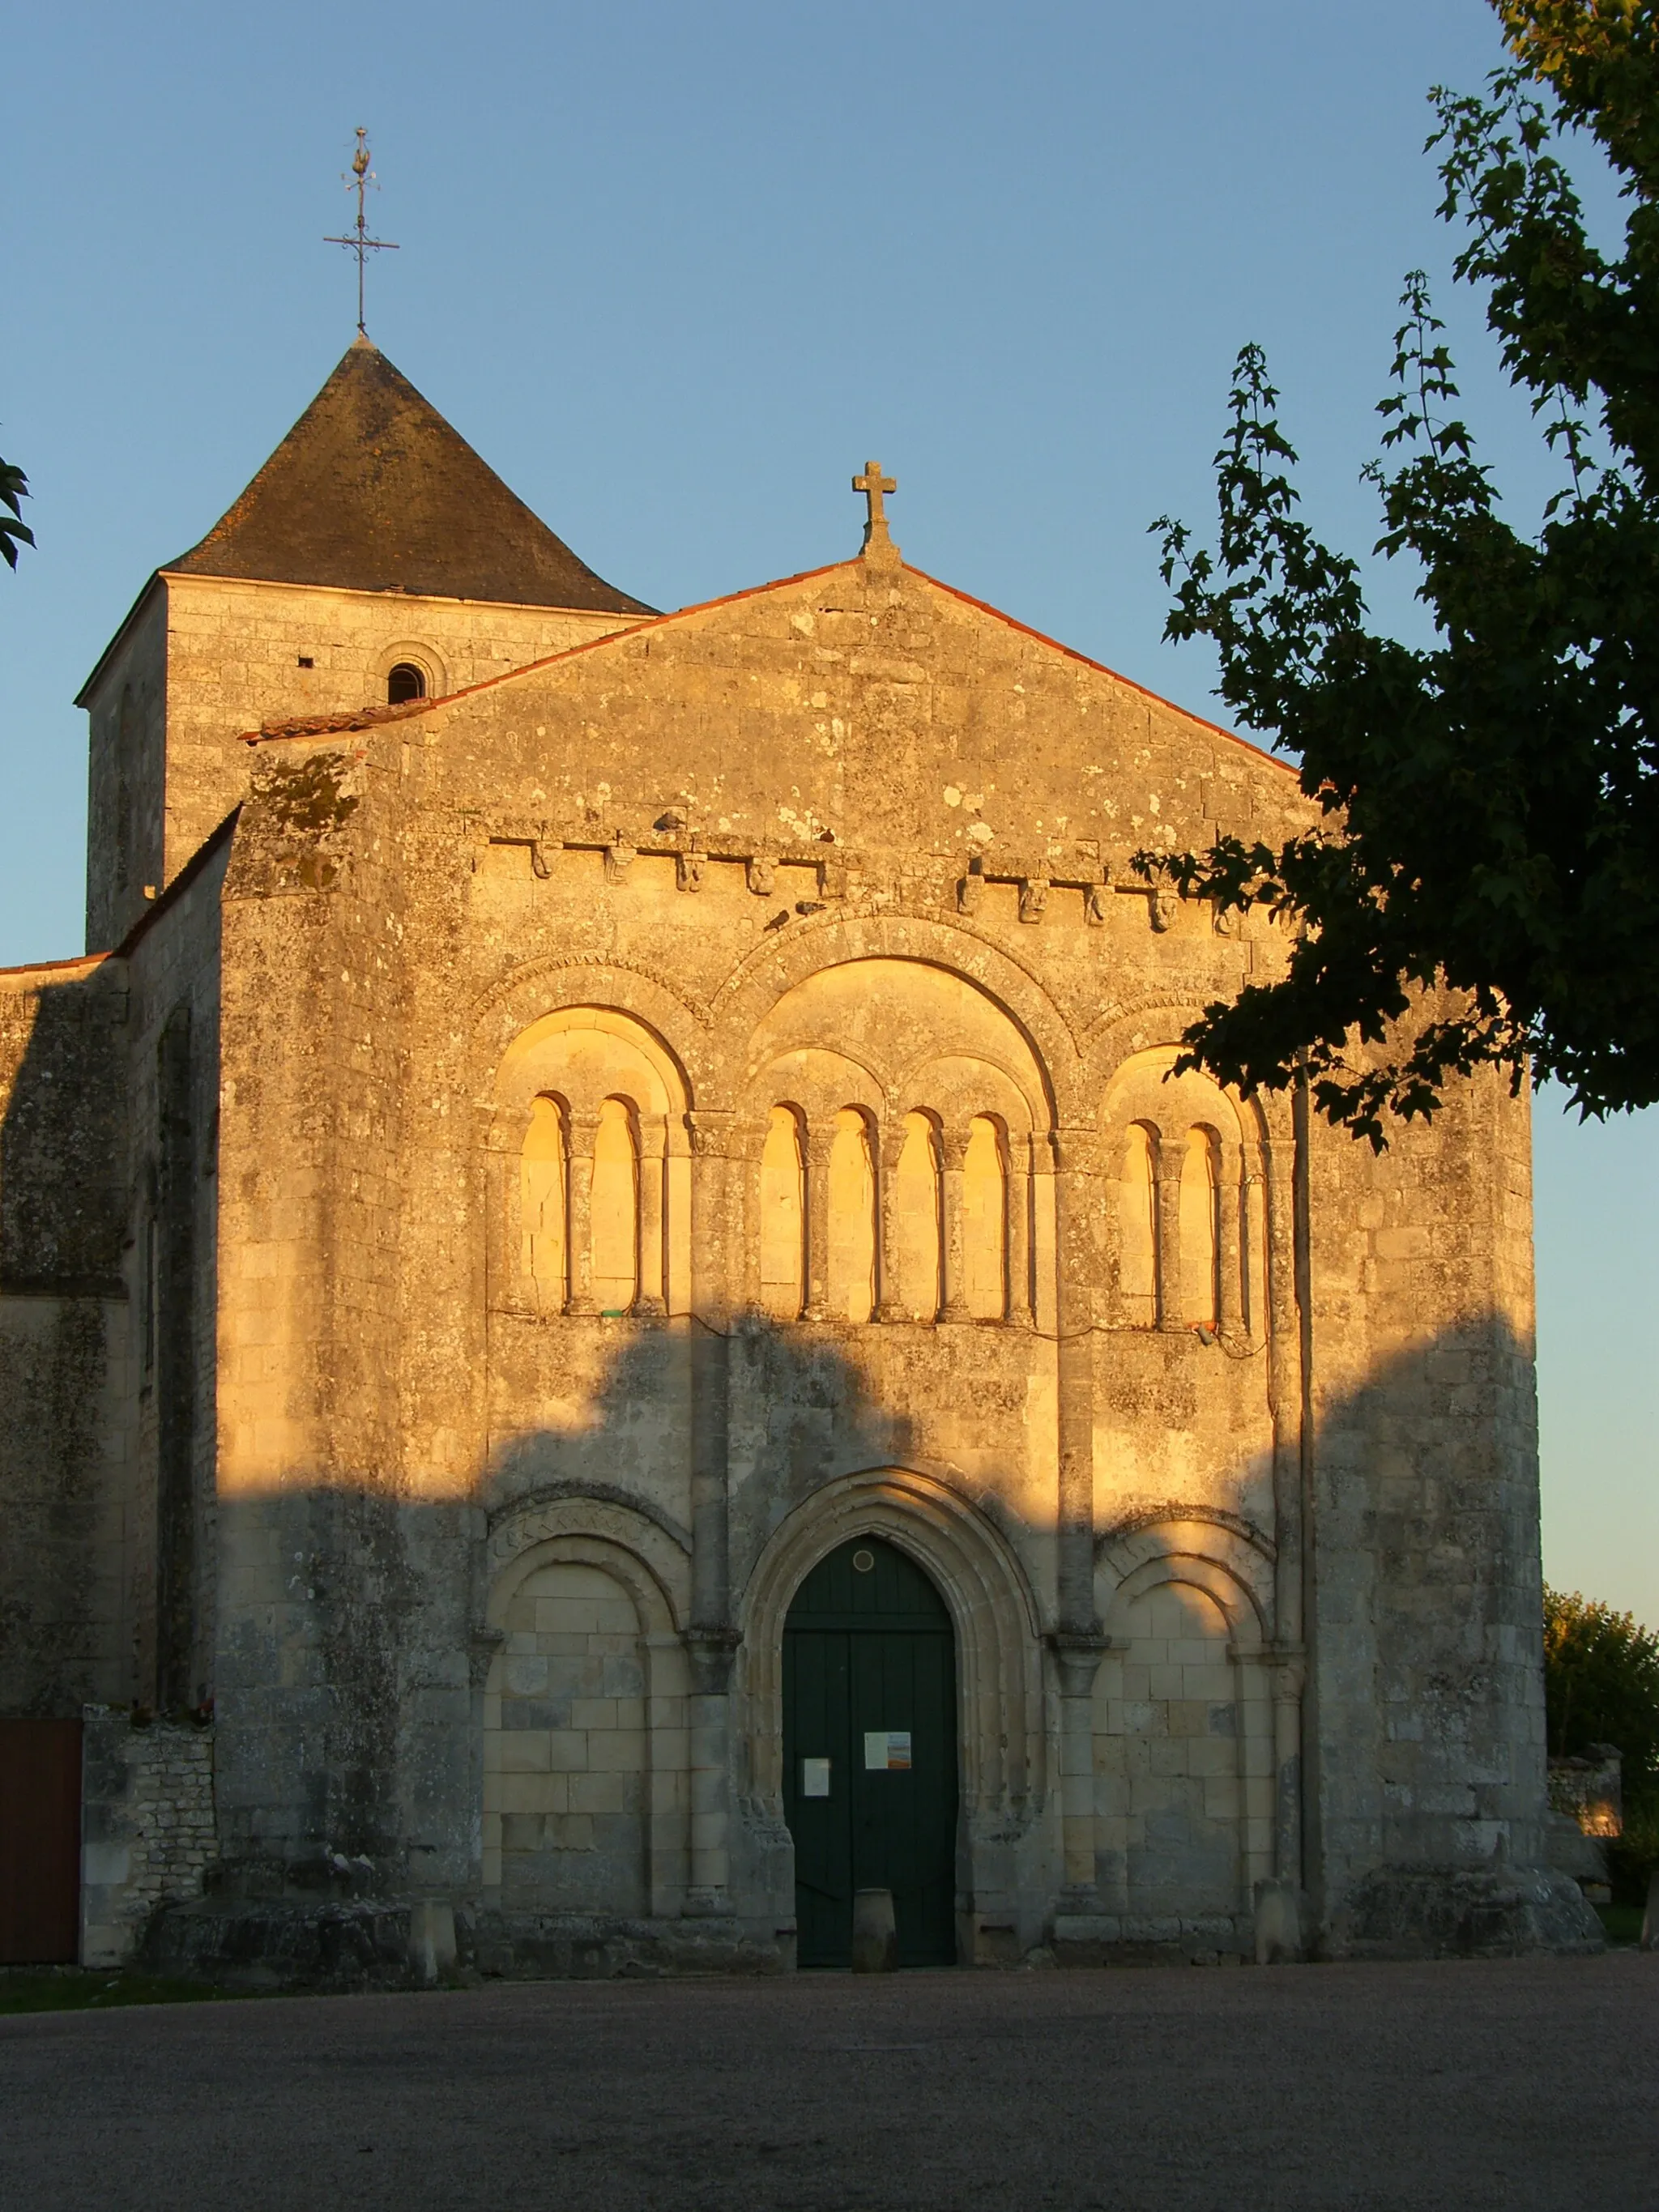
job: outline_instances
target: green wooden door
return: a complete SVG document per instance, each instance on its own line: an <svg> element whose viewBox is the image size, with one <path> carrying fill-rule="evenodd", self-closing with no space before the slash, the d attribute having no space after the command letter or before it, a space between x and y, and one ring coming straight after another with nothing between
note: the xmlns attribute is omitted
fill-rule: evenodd
<svg viewBox="0 0 1659 2212"><path fill-rule="evenodd" d="M955 1963L955 1862L957 1790L954 1639L949 1615L928 1577L895 1547L872 1537L841 1546L807 1576L790 1607L784 1638L785 1810L795 1846L799 1956L801 1966L845 1966L850 1957L853 1892L860 1887L887 1887L894 1894L901 1966Z"/></svg>

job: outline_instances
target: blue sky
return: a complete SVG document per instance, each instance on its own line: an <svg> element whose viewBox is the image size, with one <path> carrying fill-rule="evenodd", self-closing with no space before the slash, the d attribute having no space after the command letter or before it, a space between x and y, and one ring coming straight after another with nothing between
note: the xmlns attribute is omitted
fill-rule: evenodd
<svg viewBox="0 0 1659 2212"><path fill-rule="evenodd" d="M1247 337L1268 347L1314 520L1355 552L1376 535L1364 486L1403 272L1431 270L1463 367L1467 410L1520 519L1533 515L1556 482L1466 297L1455 296L1425 137L1431 83L1476 87L1498 52L1485 0L1194 0L1172 7L844 0L840 7L494 1L245 9L5 2L9 191L0 220L10 313L0 391L0 450L29 470L40 550L0 592L0 964L80 949L85 732L72 696L148 573L204 532L307 403L353 333L352 266L323 236L344 228L353 125L368 124L383 187L371 206L379 234L400 243L370 270L370 334L523 495L608 578L660 606L687 604L841 556L859 542L852 469L872 453L898 478L894 532L917 563L1196 708L1214 712L1205 654L1166 647L1151 522L1166 509L1205 524L1230 363ZM1659 1621L1655 1370L1639 1349L1659 1239L1659 1120L1581 1130L1545 1101L1538 1112L1537 1202L1547 1572ZM1418 622L1408 575L1381 574L1373 604L1407 633Z"/></svg>

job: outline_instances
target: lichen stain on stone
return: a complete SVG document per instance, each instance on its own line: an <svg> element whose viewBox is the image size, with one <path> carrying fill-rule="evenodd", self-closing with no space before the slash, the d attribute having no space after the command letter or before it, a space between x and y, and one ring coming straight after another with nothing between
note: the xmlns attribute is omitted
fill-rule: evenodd
<svg viewBox="0 0 1659 2212"><path fill-rule="evenodd" d="M348 787L356 763L340 753L319 752L298 762L272 761L259 763L253 776L253 795L275 827L303 836L319 836L342 827L360 804L360 797Z"/></svg>

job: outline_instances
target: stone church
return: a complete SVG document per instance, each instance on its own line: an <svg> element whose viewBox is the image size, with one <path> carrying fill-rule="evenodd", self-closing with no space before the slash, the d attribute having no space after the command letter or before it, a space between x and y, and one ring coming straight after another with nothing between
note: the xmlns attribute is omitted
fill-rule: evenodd
<svg viewBox="0 0 1659 2212"><path fill-rule="evenodd" d="M289 1979L845 1965L857 1890L891 1892L901 1963L1001 1966L1590 1946L1596 1930L1574 1886L1547 1870L1527 1102L1482 1077L1376 1158L1287 1097L1243 1098L1172 1064L1195 1011L1280 968L1284 933L1146 885L1130 855L1233 831L1276 838L1309 811L1284 764L902 560L871 462L856 556L665 615L601 580L523 505L378 350L360 337L255 479L197 547L151 575L91 677L87 954L0 975L0 1743L14 1746L13 1801L74 1806L76 1864L56 1869L80 1956ZM50 1741L79 1771L25 1789Z"/></svg>

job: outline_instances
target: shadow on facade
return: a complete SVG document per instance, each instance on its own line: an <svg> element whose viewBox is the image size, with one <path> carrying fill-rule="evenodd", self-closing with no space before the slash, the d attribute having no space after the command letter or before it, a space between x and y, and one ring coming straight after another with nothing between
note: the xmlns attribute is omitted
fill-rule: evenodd
<svg viewBox="0 0 1659 2212"><path fill-rule="evenodd" d="M221 1505L217 1784L221 1860L204 1909L161 1914L152 1954L210 1972L264 1961L295 1979L406 1975L410 1899L441 1898L477 1916L483 1698L501 1637L491 1617L492 1540L514 1521L636 1551L641 1572L662 1589L671 1640L695 1646L742 1622L754 1563L790 1515L858 1469L926 1468L987 1522L1054 1626L1053 1524L1021 1517L927 1454L933 1407L878 1403L861 1328L838 1343L822 1332L755 1322L726 1337L629 1322L580 1324L599 1352L580 1419L514 1433L470 1500L419 1501L381 1479L319 1482ZM1546 1872L1538 1540L1529 1352L1492 1316L1390 1357L1360 1390L1333 1401L1255 1534L1268 1571L1237 1598L1237 1638L1273 1662L1273 1556L1288 1542L1305 1546L1309 1686L1292 1767L1299 1875L1327 1954L1393 1956L1582 1948L1600 1940L1575 1886ZM1169 1522L1168 1579L1215 1589L1240 1517L1196 1498L1097 1512L1097 1557L1132 1526L1146 1552ZM1249 1899L1240 1898L1232 1930L1165 1913L1157 1932L1093 1899L1101 1960L1246 1948ZM538 1957L541 1971L661 1971L664 1931L591 1912ZM1050 1925L1060 1896L1057 1846L1046 1843L1020 1863L1039 1887L1024 1908ZM1020 1818L1059 1831L1058 1771L1033 1773ZM1057 1675L1036 1629L1027 1661L1044 1685L1045 1736L1056 1738ZM745 1868L737 1854L732 1879L766 1888L750 1919L775 1917L779 1866ZM737 1945L724 1964L777 1965L777 1953ZM729 1783L735 1801L749 1784L739 1743ZM995 1334L967 1327L913 1333L972 1340ZM1200 1556L1206 1520L1218 1526L1214 1559Z"/></svg>
<svg viewBox="0 0 1659 2212"><path fill-rule="evenodd" d="M111 1363L123 1347L126 1293L122 1270L126 1202L120 993L97 969L45 989L0 990L0 1396L6 1411L0 1468L0 1713L75 1718L87 1698L112 1694L120 1595L109 1554L120 1509L106 1462Z"/></svg>

